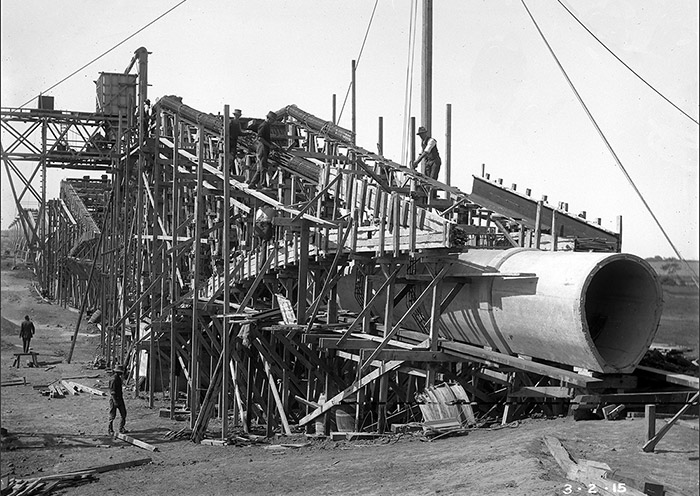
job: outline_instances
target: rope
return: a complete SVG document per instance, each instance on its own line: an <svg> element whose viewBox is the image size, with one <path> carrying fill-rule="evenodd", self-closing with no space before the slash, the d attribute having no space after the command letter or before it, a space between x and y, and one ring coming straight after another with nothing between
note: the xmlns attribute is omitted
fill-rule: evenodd
<svg viewBox="0 0 700 496"><path fill-rule="evenodd" d="M366 31L357 59L355 66L355 71L357 71L366 41L369 33L379 0L376 0L373 9ZM342 107L337 119L337 123L339 123L343 113L350 91L352 87L352 80L348 87Z"/></svg>
<svg viewBox="0 0 700 496"><path fill-rule="evenodd" d="M576 16L567 6L563 4L561 0L557 0L562 7L605 49L626 68L658 95L684 115L696 124L700 124L697 120L692 117L680 108L655 88L623 61L609 48L585 25Z"/></svg>
<svg viewBox="0 0 700 496"><path fill-rule="evenodd" d="M187 1L185 0L181 0L178 4L168 10L147 24L100 55L90 61L72 73L53 85L39 93L39 95L33 97L19 107L21 109L36 99L41 95L53 89L92 64L141 32Z"/></svg>
<svg viewBox="0 0 700 496"><path fill-rule="evenodd" d="M621 171L636 193L664 236L678 258L684 262L689 270L696 286L700 287L697 276L688 261L683 258L666 232L642 194L628 173L598 124L588 108L563 67L543 33L526 4L525 0L521 0L521 2L559 68L573 92L602 139Z"/></svg>

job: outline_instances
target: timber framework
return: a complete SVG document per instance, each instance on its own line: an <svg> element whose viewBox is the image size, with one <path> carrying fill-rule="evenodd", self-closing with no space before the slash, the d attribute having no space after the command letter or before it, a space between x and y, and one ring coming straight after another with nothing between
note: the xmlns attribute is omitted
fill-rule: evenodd
<svg viewBox="0 0 700 496"><path fill-rule="evenodd" d="M638 378L632 373L653 339L661 309L660 287L652 269L640 258L621 253L621 221L617 233L569 212L567 204L551 205L481 173L469 194L357 145L352 132L291 105L276 110L268 168L258 186L250 185L256 170L256 139L252 132L239 135L235 150L231 146L229 106L214 114L193 109L176 96L163 96L148 108L148 51L140 47L125 72L99 74L96 113L56 111L45 96L36 110L2 108L2 157L20 215L13 224L18 253L34 265L45 297L80 309L79 323L88 313L100 329L100 353L108 367L125 363L137 394L146 391L152 407L157 393L170 400L169 415L188 411L193 441L201 440L213 415L223 418L221 436L227 438L233 426L265 425L268 435L297 425L330 431L327 412L351 418L352 430L384 430L417 417L432 420L457 417L462 425L473 423L475 416L498 412L506 422L535 408L556 415L577 394L603 388L634 388ZM59 199L46 200L47 169L104 171L100 180L88 176L62 180ZM241 117L242 129L256 129L262 118ZM255 222L262 214L271 222L271 233ZM40 206L34 210L24 207L30 197Z"/></svg>

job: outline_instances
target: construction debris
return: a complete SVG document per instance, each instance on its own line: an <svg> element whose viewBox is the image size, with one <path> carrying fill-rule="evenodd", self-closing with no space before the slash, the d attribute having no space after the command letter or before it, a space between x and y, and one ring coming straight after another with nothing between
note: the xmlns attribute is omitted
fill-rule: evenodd
<svg viewBox="0 0 700 496"><path fill-rule="evenodd" d="M542 439L557 463L563 470L566 478L577 483L585 485L586 491L591 492L595 491L604 496L614 496L623 492L632 496L643 496L643 493L631 487L627 487L626 483L617 481L607 477L612 471L610 467L604 463L587 460L583 460L575 461L557 438L550 436L546 436Z"/></svg>
<svg viewBox="0 0 700 496"><path fill-rule="evenodd" d="M115 438L119 439L138 447L144 449L154 452L159 450L157 447L145 442L124 434L122 433L116 433Z"/></svg>
<svg viewBox="0 0 700 496"><path fill-rule="evenodd" d="M95 476L96 474L126 468L143 465L152 462L151 458L146 458L114 464L95 467L88 469L62 474L49 475L36 478L21 478L9 479L7 488L3 489L2 495L17 496L47 495L56 490L66 489L78 485L98 480Z"/></svg>

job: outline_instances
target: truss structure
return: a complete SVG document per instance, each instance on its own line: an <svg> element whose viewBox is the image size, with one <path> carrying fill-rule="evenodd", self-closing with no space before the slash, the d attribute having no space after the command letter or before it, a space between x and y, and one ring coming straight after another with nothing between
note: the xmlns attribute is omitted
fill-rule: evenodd
<svg viewBox="0 0 700 496"><path fill-rule="evenodd" d="M415 415L414 394L441 381L456 381L488 409L505 402L504 383L513 392L515 366L522 385L582 387L606 382L574 371L474 346L443 343L436 322L461 288L474 278L494 276L481 266L458 278L449 273L457 255L473 249L519 247L619 251L619 235L483 178L475 178L479 193L473 196L358 146L351 132L291 105L278 110L272 129L272 147L262 186L251 186L257 145L253 133L244 132L231 149L228 105L217 115L195 110L173 95L159 98L150 115L145 107L147 52L139 48L127 70L138 67L137 105L121 116L2 108L2 158L20 214L14 225L33 255L45 292L56 301L90 311L100 310L101 350L108 364L126 363L138 389L146 388L152 406L157 390L169 396L171 416L181 407L181 393L186 399L194 441L202 438L217 405L248 431L255 422L288 432L290 422L309 427L334 408L353 409L357 431L370 425L384 432L390 421ZM63 180L59 200L45 200L46 169L53 167L106 172L104 177ZM255 215L272 212L272 235L264 236ZM35 217L21 204L29 195L41 205ZM261 120L250 116L239 121L244 130L254 129ZM223 421L221 436L228 436L229 421ZM350 314L348 299L362 310Z"/></svg>

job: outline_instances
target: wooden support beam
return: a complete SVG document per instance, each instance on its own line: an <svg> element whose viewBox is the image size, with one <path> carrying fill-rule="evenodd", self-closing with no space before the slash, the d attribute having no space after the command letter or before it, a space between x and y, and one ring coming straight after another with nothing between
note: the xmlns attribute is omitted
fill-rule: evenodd
<svg viewBox="0 0 700 496"><path fill-rule="evenodd" d="M345 399L354 394L360 389L371 383L377 379L394 370L398 369L403 363L402 361L387 362L378 368L363 377L344 390L328 400L318 408L301 419L298 424L301 426L305 425L328 411L333 407L338 405Z"/></svg>
<svg viewBox="0 0 700 496"><path fill-rule="evenodd" d="M363 318L370 313L373 306L376 301L385 290L393 283L401 268L399 265L387 278L372 298L369 303L366 303L365 306L360 313L345 331L339 340L337 344L340 345L346 340L351 333L353 328L362 321Z"/></svg>
<svg viewBox="0 0 700 496"><path fill-rule="evenodd" d="M443 352L424 350L389 350L385 349L378 354L376 358L379 360L389 361L400 360L408 362L424 362L428 363L433 362L461 362L466 360Z"/></svg>
<svg viewBox="0 0 700 496"><path fill-rule="evenodd" d="M376 349L378 343L369 340L357 338L358 339L347 339L340 344L340 338L334 337L332 338L323 338L319 339L318 344L320 348L329 349L342 349L347 350L370 349Z"/></svg>
<svg viewBox="0 0 700 496"><path fill-rule="evenodd" d="M368 362L376 358L376 355L385 348L391 338L399 331L401 326L413 313L432 292L433 288L438 285L447 273L451 265L447 265L440 270L440 271L413 304L396 323L388 334L385 335L383 340L374 352L368 358ZM366 368L364 363L361 367L362 371Z"/></svg>
<svg viewBox="0 0 700 496"><path fill-rule="evenodd" d="M263 358L263 362L265 370L268 380L268 385L273 397L279 413L283 426L286 435L291 435L292 433L288 422L286 413L277 389L276 383L274 378L271 372L269 363ZM271 421L268 419L268 423Z"/></svg>
<svg viewBox="0 0 700 496"><path fill-rule="evenodd" d="M698 392L680 409L676 415L672 418L650 439L644 444L642 448L644 452L653 452L656 446L659 442L671 428L674 424L693 404L697 402L700 396L700 392Z"/></svg>

